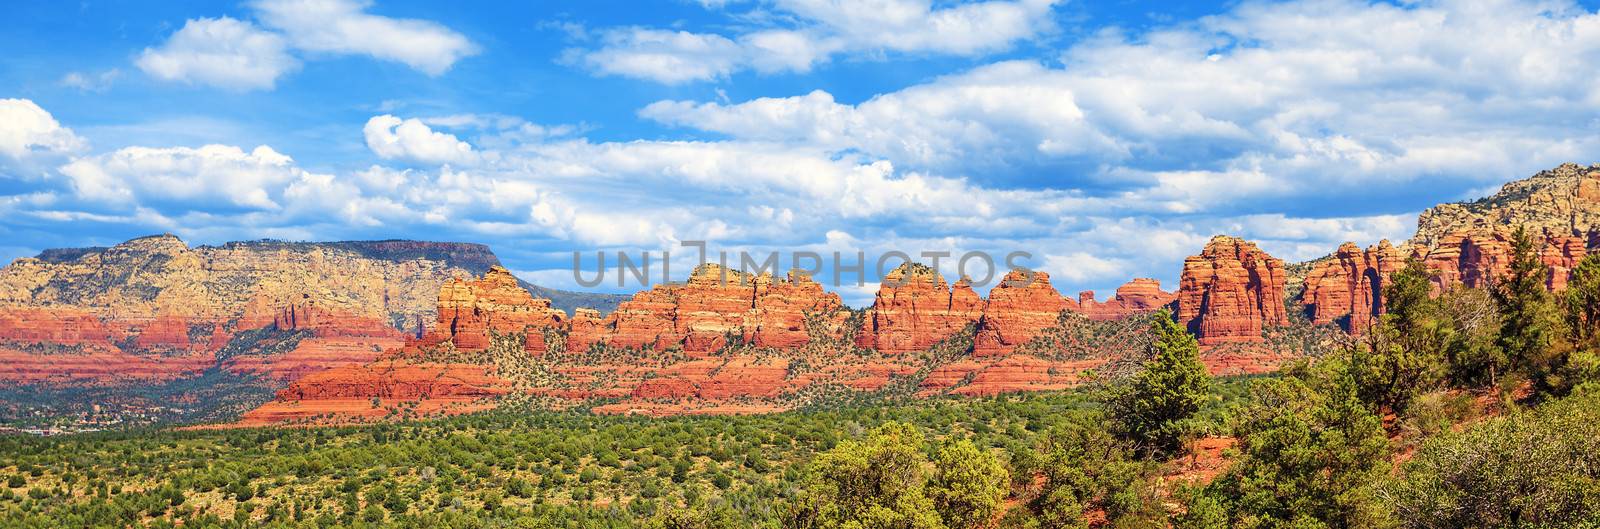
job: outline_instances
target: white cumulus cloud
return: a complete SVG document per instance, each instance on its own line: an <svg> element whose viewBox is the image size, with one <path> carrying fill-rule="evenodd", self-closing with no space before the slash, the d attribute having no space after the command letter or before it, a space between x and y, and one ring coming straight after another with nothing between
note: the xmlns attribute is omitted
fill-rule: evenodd
<svg viewBox="0 0 1600 529"><path fill-rule="evenodd" d="M373 2L360 0L260 0L249 3L259 23L227 17L191 19L161 45L145 49L135 62L142 71L160 80L212 85L233 90L264 90L274 88L279 78L300 68L300 58L290 51L312 54L361 55L400 63L431 76L441 75L463 58L478 53L478 46L461 34L432 21L384 17L365 12ZM93 79L81 73L71 73L61 82L88 90L107 86L115 76Z"/></svg>
<svg viewBox="0 0 1600 529"><path fill-rule="evenodd" d="M175 147L168 148L128 147L102 155L74 160L59 170L69 179L77 196L86 200L136 204L176 202L185 204L184 208L196 207L205 208L207 204L225 204L235 208L274 210L281 208L280 191L283 186L307 174L293 164L291 158L263 145L248 152L235 146L207 145L199 148Z"/></svg>
<svg viewBox="0 0 1600 529"><path fill-rule="evenodd" d="M935 6L930 0L779 0L770 5L790 27L761 28L729 35L637 27L615 28L603 31L601 46L591 50L574 50L588 67L599 73L645 79L671 84L718 79L744 69L767 73L791 71L804 72L840 54L873 55L895 53L975 56L1007 49L1020 41L1054 29L1049 14L1057 0L996 0ZM725 5L706 5L720 10Z"/></svg>
<svg viewBox="0 0 1600 529"><path fill-rule="evenodd" d="M450 134L435 131L418 119L403 119L386 114L370 118L363 130L366 143L372 152L385 159L401 159L433 164L450 163L470 163L478 158L471 145Z"/></svg>
<svg viewBox="0 0 1600 529"><path fill-rule="evenodd" d="M280 35L262 30L251 23L225 17L190 19L161 46L145 49L135 63L147 74L162 80L206 84L234 90L272 89L279 77L298 68L300 62L288 53L285 40Z"/></svg>
<svg viewBox="0 0 1600 529"><path fill-rule="evenodd" d="M1198 214L1234 207L1259 209L1314 206L1318 196L1365 197L1374 185L1407 186L1426 179L1451 181L1469 189L1571 160L1593 160L1600 146L1600 15L1569 4L1501 0L1488 2L1435 1L1403 4L1328 1L1246 4L1224 14L1137 34L1103 33L1061 52L1059 61L1019 60L990 64L875 96L859 104L841 104L825 90L797 96L759 98L737 103L662 101L643 108L639 115L659 122L725 134L739 140L811 145L834 152L869 154L910 170L1004 181L1004 175L1019 175L1053 187L1099 189L1105 207L1158 214Z"/></svg>
<svg viewBox="0 0 1600 529"><path fill-rule="evenodd" d="M50 113L28 99L0 99L0 155L14 159L21 159L38 153L55 154L69 153L83 148L86 143L69 129L61 126Z"/></svg>
<svg viewBox="0 0 1600 529"><path fill-rule="evenodd" d="M402 63L429 75L436 76L446 72L460 59L477 53L478 47L463 35L432 21L385 17L364 12L373 4L370 0L258 0L250 3L265 26L284 32L295 48L305 51L344 54L359 54Z"/></svg>

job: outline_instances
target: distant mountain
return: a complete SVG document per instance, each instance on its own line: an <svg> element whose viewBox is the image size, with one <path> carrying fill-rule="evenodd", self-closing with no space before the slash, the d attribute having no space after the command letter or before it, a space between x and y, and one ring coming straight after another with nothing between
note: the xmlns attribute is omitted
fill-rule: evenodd
<svg viewBox="0 0 1600 529"><path fill-rule="evenodd" d="M325 242L251 241L192 247L173 235L154 235L107 247L52 249L0 268L0 424L46 424L58 417L75 417L80 424L97 425L220 419L260 405L288 383L312 372L369 362L386 350L397 348L436 322L441 286L453 279L476 277L499 265L499 259L485 245L401 240ZM523 283L567 311L582 306L612 311L622 296L561 291Z"/></svg>
<svg viewBox="0 0 1600 529"><path fill-rule="evenodd" d="M1585 166L1568 163L1504 185L1496 194L1475 201L1443 204L1426 210L1418 219L1418 231L1410 243L1425 247L1437 246L1449 235L1465 231L1507 229L1517 226L1554 236L1572 236L1586 239L1589 246L1600 245L1600 164Z"/></svg>
<svg viewBox="0 0 1600 529"><path fill-rule="evenodd" d="M103 316L175 316L215 321L267 316L286 305L310 303L327 310L384 321L411 333L434 318L439 286L451 278L479 276L501 262L487 246L479 244L398 240L323 242L250 241L191 247L171 234L137 238L115 246L45 250L35 258L20 259L0 270L0 306L72 308ZM527 285L566 311L581 306L608 312L625 296L573 292Z"/></svg>

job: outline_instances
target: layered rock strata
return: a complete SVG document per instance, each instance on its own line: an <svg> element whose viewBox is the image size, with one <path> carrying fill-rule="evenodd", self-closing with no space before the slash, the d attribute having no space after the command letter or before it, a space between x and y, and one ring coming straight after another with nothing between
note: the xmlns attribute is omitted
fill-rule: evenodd
<svg viewBox="0 0 1600 529"><path fill-rule="evenodd" d="M1212 239L1201 253L1185 259L1177 302L1177 318L1205 345L1235 342L1261 341L1261 332L1265 327L1288 325L1284 294L1287 278L1282 261L1267 254L1252 243L1233 237L1219 236Z"/></svg>
<svg viewBox="0 0 1600 529"><path fill-rule="evenodd" d="M1305 290L1302 298L1308 315L1314 324L1338 323L1348 331L1359 331L1366 328L1385 311L1383 293L1391 274L1405 266L1401 252L1384 239L1378 244L1364 250L1353 243L1345 243L1328 259L1317 263L1305 279Z"/></svg>

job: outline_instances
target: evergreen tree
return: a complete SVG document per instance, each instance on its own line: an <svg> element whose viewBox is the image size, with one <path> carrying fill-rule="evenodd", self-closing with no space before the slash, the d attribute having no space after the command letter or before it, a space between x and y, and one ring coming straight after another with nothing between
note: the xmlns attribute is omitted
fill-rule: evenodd
<svg viewBox="0 0 1600 529"><path fill-rule="evenodd" d="M1128 385L1118 388L1110 401L1112 416L1117 422L1119 435L1135 443L1141 455L1165 458L1180 453L1190 418L1196 414L1207 397L1211 381L1205 367L1199 360L1199 348L1196 339L1174 321L1169 312L1164 309L1157 313L1150 330L1154 339L1150 347L1152 359L1145 364L1143 369Z"/></svg>
<svg viewBox="0 0 1600 529"><path fill-rule="evenodd" d="M1556 374L1563 366L1565 359L1554 345L1560 340L1561 329L1552 297L1546 287L1548 272L1540 257L1540 248L1534 237L1520 226L1513 232L1510 271L1495 283L1493 293L1502 318L1502 324L1498 343L1514 367L1533 379L1537 391L1549 391L1556 386Z"/></svg>
<svg viewBox="0 0 1600 529"><path fill-rule="evenodd" d="M811 466L811 473L805 480L789 525L798 528L825 528L848 527L895 529L944 529L944 525L927 493L923 466L928 460L920 449L924 438L913 426L890 421L878 427L863 441L849 440L818 456Z"/></svg>
<svg viewBox="0 0 1600 529"><path fill-rule="evenodd" d="M969 440L962 440L944 445L935 458L935 473L929 485L929 492L946 525L952 529L974 529L987 526L998 512L1008 489L1009 475L1002 462L994 454L980 449Z"/></svg>
<svg viewBox="0 0 1600 529"><path fill-rule="evenodd" d="M1590 255L1574 268L1564 296L1571 350L1564 366L1562 378L1564 389L1574 389L1580 386L1600 384L1600 255Z"/></svg>
<svg viewBox="0 0 1600 529"><path fill-rule="evenodd" d="M1441 363L1450 328L1438 317L1437 305L1431 297L1431 275L1418 260L1410 260L1404 268L1392 274L1382 293L1386 301L1386 313L1360 337L1351 341L1346 348L1347 361L1359 395L1375 411L1388 410L1401 415L1415 397L1435 385L1440 376Z"/></svg>
<svg viewBox="0 0 1600 529"><path fill-rule="evenodd" d="M1251 405L1245 410L1237 431L1241 455L1234 465L1190 502L1197 507L1195 513L1175 520L1178 527L1293 527L1364 528L1390 525L1374 488L1388 469L1388 443L1379 420L1360 399L1348 366L1337 360L1327 360L1312 368L1304 365L1287 369L1285 377L1255 385Z"/></svg>
<svg viewBox="0 0 1600 529"><path fill-rule="evenodd" d="M1573 269L1566 293L1566 301L1568 316L1568 322L1572 332L1572 337L1580 342L1592 347L1596 341L1600 341L1600 253L1588 256Z"/></svg>

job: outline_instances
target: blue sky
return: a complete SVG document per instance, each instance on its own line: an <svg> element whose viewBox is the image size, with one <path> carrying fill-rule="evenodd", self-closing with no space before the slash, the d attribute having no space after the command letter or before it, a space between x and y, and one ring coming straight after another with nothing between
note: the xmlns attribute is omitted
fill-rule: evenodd
<svg viewBox="0 0 1600 529"><path fill-rule="evenodd" d="M405 238L486 242L518 273L537 283L571 289L571 251L676 249L686 239L733 251L1028 251L1063 293L1110 289L1132 277L1156 277L1172 288L1183 259L1219 232L1244 236L1291 261L1321 256L1348 239L1364 245L1411 235L1417 212L1434 203L1480 197L1500 184L1567 161L1600 162L1600 20L1591 4L1516 1L1371 3L1342 1L1187 3L1175 8L1164 2L711 0L666 2L540 2L532 5L340 0L256 0L239 3L13 2L0 10L0 182L0 258L10 260L50 247L105 245L148 233L173 232L195 245L258 238L305 240ZM840 290L854 304L870 301L870 286Z"/></svg>

